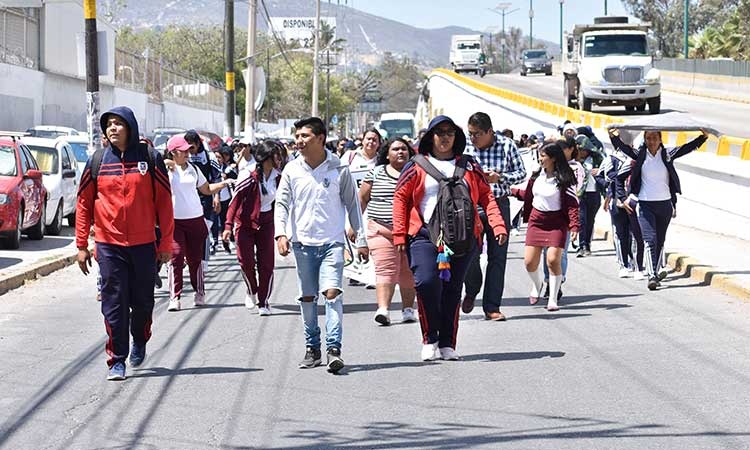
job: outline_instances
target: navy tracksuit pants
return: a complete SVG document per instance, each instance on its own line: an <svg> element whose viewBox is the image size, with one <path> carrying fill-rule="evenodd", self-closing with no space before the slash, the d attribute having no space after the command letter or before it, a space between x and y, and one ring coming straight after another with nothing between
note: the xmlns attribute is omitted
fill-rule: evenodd
<svg viewBox="0 0 750 450"><path fill-rule="evenodd" d="M601 197L599 193L595 191L591 192L585 192L579 199L579 213L580 223L579 246L584 248L590 250L590 244L592 239L594 228L595 217L601 204Z"/></svg>
<svg viewBox="0 0 750 450"><path fill-rule="evenodd" d="M633 259L632 246L632 239L629 215L625 209L614 206L610 206L610 211L611 221L614 234L614 241L616 254L621 268L631 268L631 260Z"/></svg>
<svg viewBox="0 0 750 450"><path fill-rule="evenodd" d="M487 313L499 311L504 291L506 266L509 241L505 242L502 246L498 244L485 212L480 210L479 216L483 224L483 234L487 243L487 263L482 303L484 312ZM480 265L480 252L477 252L475 257L471 261L465 277L466 296L476 297L482 285L482 273ZM510 204L508 198L495 198L505 224L510 223Z"/></svg>
<svg viewBox="0 0 750 450"><path fill-rule="evenodd" d="M145 344L151 336L152 313L154 305L154 285L156 261L156 251L154 243L127 247L113 244L96 243L96 259L98 263L102 282L101 291L101 306L108 338L105 349L108 356L107 362L110 368L115 362L125 362L129 352L129 333L137 344Z"/></svg>
<svg viewBox="0 0 750 450"><path fill-rule="evenodd" d="M645 263L649 278L655 277L659 269L661 254L664 246L667 230L672 217L673 207L671 199L662 201L640 201L638 207L638 221L641 229L645 251Z"/></svg>
<svg viewBox="0 0 750 450"><path fill-rule="evenodd" d="M437 261L438 249L429 239L429 232L424 226L415 237L410 239L407 254L410 266L415 278L416 291L419 304L419 316L423 339L423 344L432 344L437 342L440 348L449 347L455 349L462 289L466 272L477 251L476 246L468 253L461 257L451 256L450 261L451 280L447 282L440 279Z"/></svg>

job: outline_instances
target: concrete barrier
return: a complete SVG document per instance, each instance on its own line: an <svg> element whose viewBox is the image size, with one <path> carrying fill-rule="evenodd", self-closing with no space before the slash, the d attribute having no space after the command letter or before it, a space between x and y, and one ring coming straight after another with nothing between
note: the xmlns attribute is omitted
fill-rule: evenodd
<svg viewBox="0 0 750 450"><path fill-rule="evenodd" d="M558 122L569 120L577 124L590 126L595 129L603 129L612 124L626 122L622 118L596 113L583 111L508 90L485 84L475 79L463 76L446 69L436 69L431 76L439 74L457 81L478 91L517 103L525 107L540 111L546 115L559 118ZM743 160L750 160L750 140L736 137L724 136L717 138L713 136L701 147L700 151L711 152L719 156L734 156ZM664 134L664 142L668 145L680 145L695 137L697 133L671 132ZM750 88L750 83L745 89Z"/></svg>

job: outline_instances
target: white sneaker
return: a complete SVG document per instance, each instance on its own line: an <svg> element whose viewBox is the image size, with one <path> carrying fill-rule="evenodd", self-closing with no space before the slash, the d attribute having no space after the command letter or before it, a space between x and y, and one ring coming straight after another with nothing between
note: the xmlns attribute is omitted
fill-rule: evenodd
<svg viewBox="0 0 750 450"><path fill-rule="evenodd" d="M258 302L257 298L257 294L246 294L245 301L245 307L248 309L254 309Z"/></svg>
<svg viewBox="0 0 750 450"><path fill-rule="evenodd" d="M197 307L201 307L206 305L205 298L205 294L195 293L194 298L194 305Z"/></svg>
<svg viewBox="0 0 750 450"><path fill-rule="evenodd" d="M181 304L179 298L169 299L168 311L179 311L181 308Z"/></svg>
<svg viewBox="0 0 750 450"><path fill-rule="evenodd" d="M402 312L402 322L405 323L409 323L416 322L417 320L414 309L412 308L404 308Z"/></svg>
<svg viewBox="0 0 750 450"><path fill-rule="evenodd" d="M258 315L261 316L270 316L271 314L271 312L270 307L260 307L258 310Z"/></svg>
<svg viewBox="0 0 750 450"><path fill-rule="evenodd" d="M643 272L639 271L634 271L633 276L634 280L639 281L645 280L646 278L646 277Z"/></svg>
<svg viewBox="0 0 750 450"><path fill-rule="evenodd" d="M390 321L389 312L387 308L381 307L377 309L376 314L374 320L378 323L384 326L388 326L391 322Z"/></svg>
<svg viewBox="0 0 750 450"><path fill-rule="evenodd" d="M626 268L621 268L618 273L619 278L627 278L631 276L633 276L633 272L630 269Z"/></svg>
<svg viewBox="0 0 750 450"><path fill-rule="evenodd" d="M427 344L423 345L421 352L421 361L433 361L440 358L442 356L438 350L438 342L433 344Z"/></svg>
<svg viewBox="0 0 750 450"><path fill-rule="evenodd" d="M441 359L451 361L456 361L461 359L461 356L452 348L448 347L444 347L439 349Z"/></svg>

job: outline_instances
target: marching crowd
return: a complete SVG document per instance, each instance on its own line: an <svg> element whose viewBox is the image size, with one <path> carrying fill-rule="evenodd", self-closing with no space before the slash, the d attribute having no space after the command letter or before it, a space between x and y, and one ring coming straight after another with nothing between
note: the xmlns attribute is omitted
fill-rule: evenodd
<svg viewBox="0 0 750 450"><path fill-rule="evenodd" d="M414 141L407 136L384 140L378 129L369 129L356 141L342 139L328 147L326 125L316 116L295 122L295 142L233 140L211 152L195 130L170 137L163 155L141 136L132 110L117 106L101 116L105 147L90 157L80 183L76 219L79 268L87 275L94 257L99 268L99 296L107 330L108 380L125 380L127 358L134 368L143 363L151 330L155 286L161 286L160 267L166 264L170 311L180 311L183 300L183 267L187 264L195 307L206 305L204 282L207 260L221 248L228 254L234 248L246 290L245 305L262 316L271 316L275 254L294 255L306 350L299 368L310 368L323 364L322 342L317 310L318 299L325 300L325 364L332 374L342 370L344 267L348 259L371 260L375 276L375 322L385 327L392 322L389 311L397 286L401 298L403 323L419 321L422 332L421 360L457 360L458 312L471 313L483 285L482 306L486 320L506 321L501 308L505 283L509 231L526 222L524 264L530 280L529 304L545 301L548 312L558 311L562 302L562 285L566 282L569 246L582 258L590 255L595 218L600 207L611 214L619 276L646 280L647 289L656 290L665 277L663 255L666 232L675 212L680 183L673 161L703 145L707 133L677 148L664 148L660 131L647 131L640 146L625 142L616 128L609 129L613 150L608 152L590 128L566 123L550 138L539 132L515 140L511 130L496 132L488 113L471 114L465 130L448 116L436 116ZM510 197L523 203L518 215L511 219ZM483 278L479 255L486 247L487 265ZM93 225L95 247L89 251L89 234ZM531 154L532 167L524 165L523 153Z"/></svg>

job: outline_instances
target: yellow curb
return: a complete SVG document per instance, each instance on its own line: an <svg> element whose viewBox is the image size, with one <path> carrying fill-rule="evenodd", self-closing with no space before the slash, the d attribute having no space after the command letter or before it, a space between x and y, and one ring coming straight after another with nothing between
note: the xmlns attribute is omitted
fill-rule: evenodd
<svg viewBox="0 0 750 450"><path fill-rule="evenodd" d="M691 279L701 283L712 288L720 290L731 296L735 297L745 302L750 302L750 286L744 286L733 277L723 273L717 268L703 264L699 261L691 256L679 253L666 251L666 265L670 267L677 273L682 274L688 273ZM610 231L599 227L595 227L594 237L598 239L603 239L610 243L612 242L612 237Z"/></svg>

